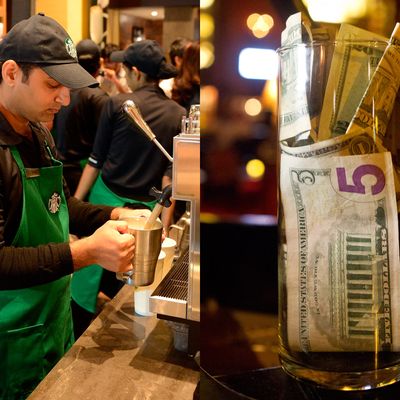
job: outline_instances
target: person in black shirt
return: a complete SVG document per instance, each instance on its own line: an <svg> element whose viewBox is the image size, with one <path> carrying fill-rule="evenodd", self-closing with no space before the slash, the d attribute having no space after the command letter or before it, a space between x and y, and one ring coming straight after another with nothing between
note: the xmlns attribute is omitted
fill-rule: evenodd
<svg viewBox="0 0 400 400"><path fill-rule="evenodd" d="M108 98L107 93L100 87L87 87L71 90L71 100L69 105L61 108L60 112L56 114L54 126L56 144L64 169L64 175L71 193L75 192L81 176L83 168L92 150L93 145L98 123L104 105ZM76 45L79 64L96 79L100 70L100 50L96 43L90 39L84 39Z"/></svg>
<svg viewBox="0 0 400 400"><path fill-rule="evenodd" d="M89 201L96 204L105 204L115 206L145 207L152 209L157 201L149 194L151 187L160 189L171 183L171 165L168 160L152 142L141 133L129 120L122 109L122 104L129 99L134 101L140 110L144 119L152 130L163 147L172 155L173 137L180 132L182 118L186 113L185 109L167 97L158 85L160 80L176 76L177 69L167 62L158 43L152 40L144 40L131 44L125 51L111 54L115 61L123 61L127 82L133 93L118 94L109 98L103 110L96 136L94 146L83 173L75 195L78 199L84 199L90 191ZM103 273L102 268L93 268L90 272L91 287L88 283L88 270L73 275L72 296L74 301L85 310L94 313L96 308L96 300ZM173 211L171 206L162 218L166 229ZM115 276L110 275L110 279L116 282ZM98 278L94 279L96 273Z"/></svg>

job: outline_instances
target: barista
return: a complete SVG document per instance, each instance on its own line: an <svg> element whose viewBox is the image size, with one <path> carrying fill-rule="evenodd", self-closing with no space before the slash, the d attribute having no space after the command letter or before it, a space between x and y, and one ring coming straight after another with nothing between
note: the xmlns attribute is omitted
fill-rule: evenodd
<svg viewBox="0 0 400 400"><path fill-rule="evenodd" d="M54 157L55 149L51 134L42 123L52 122L55 114L70 101L70 88L79 88L98 84L96 80L79 65L74 44L66 31L53 19L40 14L15 24L0 44L0 292L0 399L25 399L39 382L71 346L74 340L70 304L70 277L72 272L92 263L96 263L112 271L126 271L130 269L134 250L134 239L127 231L127 224L121 221L107 221L118 218L122 209L94 206L71 197L62 177L62 164ZM87 238L68 243L69 231Z"/></svg>

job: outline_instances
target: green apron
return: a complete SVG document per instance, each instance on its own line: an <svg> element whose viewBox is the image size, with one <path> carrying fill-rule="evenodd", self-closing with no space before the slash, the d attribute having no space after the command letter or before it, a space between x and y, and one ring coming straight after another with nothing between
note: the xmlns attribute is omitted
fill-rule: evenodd
<svg viewBox="0 0 400 400"><path fill-rule="evenodd" d="M95 313L97 297L99 291L103 270L99 265L94 264L75 272L74 272L71 285L72 299L83 308L92 313ZM101 177L101 175L99 175L91 190L89 197L89 202L93 204L99 204L117 207L121 207L127 204L138 204L146 206L152 210L155 206L156 200L149 202L138 201L117 195L108 188Z"/></svg>
<svg viewBox="0 0 400 400"><path fill-rule="evenodd" d="M23 289L0 291L0 398L12 400L25 399L74 342L72 320L70 308L70 275L50 283ZM53 166L36 169L25 168L16 147L12 147L11 152L20 170L23 188L23 205L20 225L12 243L15 247L36 246L53 242L59 243L68 241L69 217L62 184L62 164L51 156L50 150L46 143L46 148L53 161Z"/></svg>

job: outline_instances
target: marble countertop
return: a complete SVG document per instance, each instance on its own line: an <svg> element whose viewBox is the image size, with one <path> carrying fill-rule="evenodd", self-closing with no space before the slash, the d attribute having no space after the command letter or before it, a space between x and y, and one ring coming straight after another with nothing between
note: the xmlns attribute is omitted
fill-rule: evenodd
<svg viewBox="0 0 400 400"><path fill-rule="evenodd" d="M85 333L80 337L66 354L56 365L28 398L30 400L55 400L59 399L100 400L108 399L125 400L181 400L192 399L199 377L199 372L195 361L184 353L175 350L173 343L173 335L166 321L158 320L155 316L147 317L140 316L134 313L133 298L133 288L125 285L111 302L107 304Z"/></svg>

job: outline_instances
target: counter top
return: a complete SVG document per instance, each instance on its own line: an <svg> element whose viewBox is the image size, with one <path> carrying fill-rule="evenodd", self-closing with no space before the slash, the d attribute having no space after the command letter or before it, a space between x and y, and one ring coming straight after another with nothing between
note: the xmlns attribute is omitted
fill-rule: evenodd
<svg viewBox="0 0 400 400"><path fill-rule="evenodd" d="M173 335L166 321L158 320L155 316L147 317L140 316L134 313L133 296L134 288L125 285L114 299L109 302L87 330L56 365L28 398L30 400L55 400L59 399L72 400L102 400L106 399L131 400L183 400L192 399L199 377L198 369L194 360L173 348Z"/></svg>

